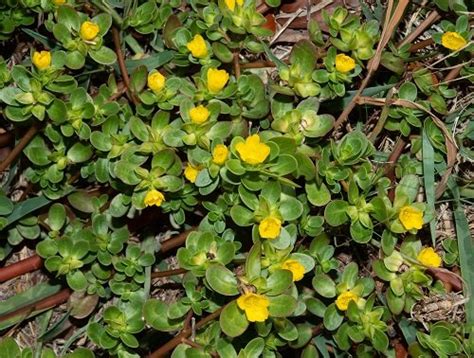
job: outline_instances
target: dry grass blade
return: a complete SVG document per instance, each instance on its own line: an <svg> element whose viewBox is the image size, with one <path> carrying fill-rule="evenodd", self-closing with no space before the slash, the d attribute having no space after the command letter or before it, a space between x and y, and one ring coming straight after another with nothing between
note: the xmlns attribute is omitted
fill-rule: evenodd
<svg viewBox="0 0 474 358"><path fill-rule="evenodd" d="M368 72L364 80L352 100L338 118L334 125L334 129L339 128L347 119L349 115L357 103L357 100L370 81L373 76L379 67L383 50L388 43L393 34L393 32L401 19L410 0L401 0L397 5L392 16L390 16L393 5L393 1L390 1L387 8L384 26L381 37L374 56L368 63Z"/></svg>

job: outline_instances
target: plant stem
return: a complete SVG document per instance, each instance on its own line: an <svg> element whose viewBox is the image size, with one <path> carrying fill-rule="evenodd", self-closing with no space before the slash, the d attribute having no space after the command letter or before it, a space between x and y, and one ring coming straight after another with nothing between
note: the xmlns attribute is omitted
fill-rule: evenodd
<svg viewBox="0 0 474 358"><path fill-rule="evenodd" d="M9 167L11 163L15 161L15 160L20 154L23 150L37 133L39 129L39 125L35 122L28 130L24 135L19 142L13 149L9 154L5 160L0 163L0 174Z"/></svg>
<svg viewBox="0 0 474 358"><path fill-rule="evenodd" d="M179 275L187 272L187 270L185 269L180 268L178 269L168 270L164 271L152 272L151 274L151 278L156 278L167 277L177 275Z"/></svg>
<svg viewBox="0 0 474 358"><path fill-rule="evenodd" d="M185 327L180 333L158 349L149 355L148 358L160 358L164 357L172 350L190 336L192 332L189 327ZM225 306L223 306L199 321L194 328L199 329L203 327L210 322L219 317L220 313L221 313Z"/></svg>
<svg viewBox="0 0 474 358"><path fill-rule="evenodd" d="M195 231L195 230L194 226L193 228L187 230L177 235L177 236L167 240L162 243L160 251L164 253L169 251L184 244L188 235L193 231Z"/></svg>
<svg viewBox="0 0 474 358"><path fill-rule="evenodd" d="M37 255L32 255L32 256L9 265L0 269L0 283L1 283L13 278L38 269L41 268L43 263L41 258Z"/></svg>
<svg viewBox="0 0 474 358"><path fill-rule="evenodd" d="M130 81L127 69L125 63L125 61L121 46L120 33L116 27L112 27L112 34L116 55L117 53L117 59L122 78L125 86L128 92L127 93L130 99L135 105L139 104L139 101L131 90L130 85Z"/></svg>

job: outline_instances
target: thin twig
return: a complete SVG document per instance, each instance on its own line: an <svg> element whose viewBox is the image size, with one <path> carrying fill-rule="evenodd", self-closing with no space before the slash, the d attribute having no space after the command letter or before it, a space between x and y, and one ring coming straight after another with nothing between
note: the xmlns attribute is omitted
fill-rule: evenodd
<svg viewBox="0 0 474 358"><path fill-rule="evenodd" d="M240 76L241 72L239 60L239 51L235 51L233 54L233 58L234 74L237 80Z"/></svg>
<svg viewBox="0 0 474 358"><path fill-rule="evenodd" d="M183 328L180 334L179 334L170 340L165 344L155 351L148 356L148 358L160 358L164 357L172 350L178 345L183 342L183 340L188 338L192 334L191 329ZM223 306L199 321L196 325L196 329L200 329L206 325L210 322L218 318L225 306Z"/></svg>
<svg viewBox="0 0 474 358"><path fill-rule="evenodd" d="M416 27L416 29L411 33L396 46L399 47L399 48L406 44L413 42L416 39L428 28L434 23L438 21L441 17L439 13L435 10L430 13L420 25Z"/></svg>
<svg viewBox="0 0 474 358"><path fill-rule="evenodd" d="M389 41L404 12L410 1L408 0L400 0L397 5L393 13L393 17L391 10L395 1L390 0L387 8L383 31L374 56L369 62L368 67L368 72L365 78L354 97L338 118L334 125L334 129L338 129L347 119L350 113L351 113L363 91L367 86L380 65L382 52Z"/></svg>
<svg viewBox="0 0 474 358"><path fill-rule="evenodd" d="M130 100L136 105L139 104L139 101L131 90L130 85L130 81L127 69L125 63L125 61L121 46L120 33L116 27L112 27L112 36L113 40L118 63L122 78Z"/></svg>
<svg viewBox="0 0 474 358"><path fill-rule="evenodd" d="M24 135L19 142L8 155L6 159L0 163L0 173L1 173L10 166L11 163L15 161L15 160L21 153L31 140L37 133L39 129L39 123L34 123L28 130Z"/></svg>
<svg viewBox="0 0 474 358"><path fill-rule="evenodd" d="M161 244L161 247L160 251L164 253L171 250L184 244L188 235L193 231L195 231L195 228L190 228L192 229L187 230L172 238L165 241Z"/></svg>
<svg viewBox="0 0 474 358"><path fill-rule="evenodd" d="M173 276L183 274L187 272L187 270L185 269L180 268L178 269L168 270L164 271L152 272L151 274L151 278L159 278Z"/></svg>

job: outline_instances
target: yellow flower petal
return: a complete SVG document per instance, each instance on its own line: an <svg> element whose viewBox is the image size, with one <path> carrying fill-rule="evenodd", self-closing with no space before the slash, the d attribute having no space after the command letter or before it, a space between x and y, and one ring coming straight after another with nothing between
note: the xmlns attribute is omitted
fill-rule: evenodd
<svg viewBox="0 0 474 358"><path fill-rule="evenodd" d="M198 58L204 58L207 56L208 52L206 43L203 37L199 34L198 34L194 36L193 40L187 43L187 47L188 49L191 53L193 57Z"/></svg>
<svg viewBox="0 0 474 358"><path fill-rule="evenodd" d="M412 206L405 206L400 209L399 215L399 219L402 224L406 230L421 229L423 224L423 212L420 210Z"/></svg>
<svg viewBox="0 0 474 358"><path fill-rule="evenodd" d="M456 51L464 47L467 43L467 42L459 33L455 32L446 32L442 35L441 42L444 47L454 51Z"/></svg>
<svg viewBox="0 0 474 358"><path fill-rule="evenodd" d="M81 26L80 31L80 35L82 39L87 41L91 41L98 35L99 31L100 30L98 25L94 23L89 21L85 21Z"/></svg>
<svg viewBox="0 0 474 358"><path fill-rule="evenodd" d="M188 163L188 164L185 169L184 174L185 178L192 183L194 183L195 182L200 170L198 169L200 168L195 167Z"/></svg>
<svg viewBox="0 0 474 358"><path fill-rule="evenodd" d="M51 53L48 51L41 51L39 52L34 52L32 58L32 62L35 67L39 70L43 70L51 66Z"/></svg>
<svg viewBox="0 0 474 358"><path fill-rule="evenodd" d="M291 259L287 259L281 266L282 269L288 270L292 272L293 277L293 281L298 281L302 279L304 277L305 269L304 267L299 261Z"/></svg>
<svg viewBox="0 0 474 358"><path fill-rule="evenodd" d="M238 307L244 311L249 322L263 322L268 318L269 314L268 308L270 303L267 297L258 294L250 293L246 293L237 298L237 303Z"/></svg>
<svg viewBox="0 0 474 358"><path fill-rule="evenodd" d="M274 239L278 237L280 235L281 227L282 222L278 218L270 216L261 221L258 228L260 237L267 239Z"/></svg>
<svg viewBox="0 0 474 358"><path fill-rule="evenodd" d="M437 254L432 247L426 247L428 248L423 248L419 253L416 259L424 265L430 267L440 267L442 262L441 256Z"/></svg>
<svg viewBox="0 0 474 358"><path fill-rule="evenodd" d="M355 67L355 60L348 56L344 54L338 54L337 56L336 54L335 64L336 70L342 73L346 73L352 71Z"/></svg>
<svg viewBox="0 0 474 358"><path fill-rule="evenodd" d="M223 165L227 159L228 157L229 152L228 147L222 144L217 144L214 149L212 153L212 162L218 165Z"/></svg>
<svg viewBox="0 0 474 358"><path fill-rule="evenodd" d="M54 0L54 4L57 5L61 5L65 3L67 1L65 0Z"/></svg>
<svg viewBox="0 0 474 358"><path fill-rule="evenodd" d="M165 200L164 194L160 192L157 190L153 189L149 191L148 191L144 199L144 202L145 206L150 206L154 205L160 207Z"/></svg>
<svg viewBox="0 0 474 358"><path fill-rule="evenodd" d="M217 93L222 90L225 86L229 79L229 74L224 70L219 70L214 68L210 68L207 72L207 84L208 90L212 93Z"/></svg>
<svg viewBox="0 0 474 358"><path fill-rule="evenodd" d="M359 296L353 292L352 291L348 291L343 293L338 296L335 302L337 308L342 311L346 311L348 308L349 302L352 301L356 302L359 300Z"/></svg>
<svg viewBox="0 0 474 358"><path fill-rule="evenodd" d="M149 74L147 80L147 85L152 91L157 92L161 91L165 86L166 80L166 79L160 72L156 71Z"/></svg>
<svg viewBox="0 0 474 358"><path fill-rule="evenodd" d="M207 121L209 117L210 113L208 109L202 105L200 105L191 109L190 108L189 115L192 122L197 124L201 124Z"/></svg>
<svg viewBox="0 0 474 358"><path fill-rule="evenodd" d="M260 142L260 137L256 134L247 138L245 142L241 142L236 144L236 150L239 154L241 159L245 162L253 165L263 163L266 159L270 153L270 147L265 144Z"/></svg>

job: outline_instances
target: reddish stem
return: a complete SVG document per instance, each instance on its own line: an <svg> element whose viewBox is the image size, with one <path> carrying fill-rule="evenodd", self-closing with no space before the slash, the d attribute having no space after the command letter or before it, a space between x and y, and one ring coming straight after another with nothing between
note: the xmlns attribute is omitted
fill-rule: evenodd
<svg viewBox="0 0 474 358"><path fill-rule="evenodd" d="M185 243L186 239L189 234L190 233L196 229L194 228L187 230L177 235L177 236L167 240L162 243L160 251L164 253L181 246Z"/></svg>
<svg viewBox="0 0 474 358"><path fill-rule="evenodd" d="M186 327L181 331L182 332L170 340L164 345L149 355L148 358L159 358L164 357L178 345L190 336L192 332L189 328ZM199 321L195 326L196 330L201 328L218 317L225 306L223 306L214 312Z"/></svg>
<svg viewBox="0 0 474 358"><path fill-rule="evenodd" d="M151 278L159 278L166 277L183 274L187 272L187 270L185 269L180 268L178 269L168 270L164 271L152 272L151 274Z"/></svg>
<svg viewBox="0 0 474 358"><path fill-rule="evenodd" d="M0 283L4 282L8 280L36 270L42 267L43 261L38 255L34 255L27 258L14 263L0 269Z"/></svg>
<svg viewBox="0 0 474 358"><path fill-rule="evenodd" d="M47 297L41 300L25 306L8 313L0 316L0 322L3 322L11 318L22 314L25 318L33 312L40 311L52 308L57 306L67 301L71 294L71 291L68 289L64 289L59 292L53 295Z"/></svg>
<svg viewBox="0 0 474 358"><path fill-rule="evenodd" d="M21 153L38 131L39 127L35 122L28 130L18 143L8 155L6 159L0 163L0 173L7 169L11 163L15 161L15 160Z"/></svg>

